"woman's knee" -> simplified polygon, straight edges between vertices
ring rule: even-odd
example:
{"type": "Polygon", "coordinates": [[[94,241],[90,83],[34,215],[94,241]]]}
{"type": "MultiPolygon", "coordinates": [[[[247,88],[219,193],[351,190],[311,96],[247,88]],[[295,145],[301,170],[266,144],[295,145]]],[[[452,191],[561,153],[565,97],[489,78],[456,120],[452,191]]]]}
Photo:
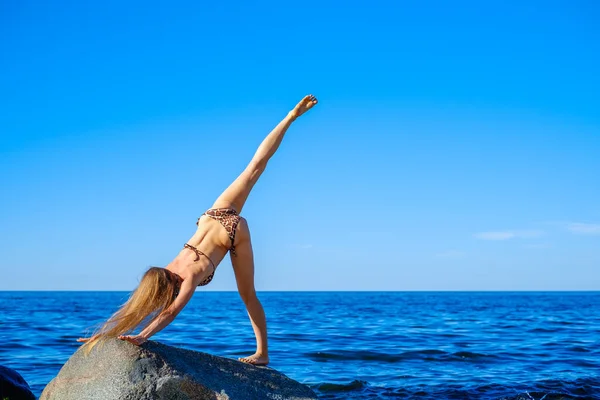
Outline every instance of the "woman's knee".
{"type": "Polygon", "coordinates": [[[248,290],[241,290],[240,289],[239,294],[243,302],[247,305],[258,300],[255,289],[249,290],[251,289],[246,289],[248,290]]]}

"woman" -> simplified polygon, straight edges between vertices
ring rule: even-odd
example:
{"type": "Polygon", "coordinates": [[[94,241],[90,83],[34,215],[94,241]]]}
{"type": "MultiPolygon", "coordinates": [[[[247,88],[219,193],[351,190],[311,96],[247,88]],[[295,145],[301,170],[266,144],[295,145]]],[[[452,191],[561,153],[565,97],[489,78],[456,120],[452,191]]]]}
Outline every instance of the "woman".
{"type": "Polygon", "coordinates": [[[82,338],[77,340],[91,347],[99,341],[115,336],[138,346],[171,323],[192,297],[197,286],[207,285],[213,278],[216,268],[229,251],[239,293],[246,307],[256,337],[257,351],[249,357],[240,358],[241,361],[256,365],[266,365],[269,361],[267,339],[266,322],[263,308],[256,295],[254,284],[254,268],[252,248],[249,229],[246,220],[239,215],[251,190],[265,169],[268,162],[278,148],[289,126],[300,116],[317,104],[317,99],[309,94],[301,100],[262,142],[248,166],[242,173],[217,199],[211,209],[207,210],[197,221],[197,230],[173,261],[164,268],[152,267],[144,275],[139,285],[125,304],[90,338],[82,338]],[[149,319],[150,320],[137,335],[128,334],[149,319]]]}

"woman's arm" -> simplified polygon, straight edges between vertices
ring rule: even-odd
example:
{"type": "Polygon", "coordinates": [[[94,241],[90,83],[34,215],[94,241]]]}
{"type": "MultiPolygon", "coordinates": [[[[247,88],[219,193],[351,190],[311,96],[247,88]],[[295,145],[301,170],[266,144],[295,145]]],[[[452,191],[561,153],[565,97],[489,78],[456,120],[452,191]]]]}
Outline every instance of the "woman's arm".
{"type": "Polygon", "coordinates": [[[123,335],[119,336],[119,339],[126,340],[137,345],[142,344],[152,336],[160,331],[170,324],[181,311],[193,296],[196,286],[192,279],[187,279],[182,282],[180,290],[178,295],[172,304],[166,309],[152,320],[150,324],[146,327],[137,335],[123,335]]]}

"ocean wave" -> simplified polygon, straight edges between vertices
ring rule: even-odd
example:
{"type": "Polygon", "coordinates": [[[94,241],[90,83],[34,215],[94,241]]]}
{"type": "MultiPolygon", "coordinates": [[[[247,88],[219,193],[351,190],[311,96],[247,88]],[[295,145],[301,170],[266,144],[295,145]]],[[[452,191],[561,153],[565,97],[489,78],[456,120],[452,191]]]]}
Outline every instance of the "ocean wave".
{"type": "Polygon", "coordinates": [[[323,383],[312,385],[313,389],[319,394],[319,398],[326,399],[358,399],[395,397],[402,398],[418,398],[423,400],[446,399],[482,399],[505,400],[590,400],[597,399],[599,381],[588,379],[580,379],[572,382],[550,381],[544,381],[532,386],[531,390],[521,388],[509,387],[498,384],[475,385],[468,388],[463,386],[450,384],[444,385],[419,385],[399,387],[389,387],[375,386],[364,380],[353,380],[348,383],[323,383]]]}
{"type": "Polygon", "coordinates": [[[362,389],[368,385],[367,381],[354,380],[349,383],[345,384],[333,383],[322,383],[314,386],[313,388],[321,392],[343,392],[354,391],[362,389]]]}
{"type": "Polygon", "coordinates": [[[473,352],[463,351],[455,352],[451,353],[436,349],[419,350],[407,351],[395,354],[369,351],[331,350],[319,352],[312,352],[304,353],[305,356],[315,361],[327,362],[328,361],[367,361],[393,363],[410,360],[437,361],[441,362],[456,361],[478,361],[485,360],[487,361],[499,358],[498,356],[473,352]]]}

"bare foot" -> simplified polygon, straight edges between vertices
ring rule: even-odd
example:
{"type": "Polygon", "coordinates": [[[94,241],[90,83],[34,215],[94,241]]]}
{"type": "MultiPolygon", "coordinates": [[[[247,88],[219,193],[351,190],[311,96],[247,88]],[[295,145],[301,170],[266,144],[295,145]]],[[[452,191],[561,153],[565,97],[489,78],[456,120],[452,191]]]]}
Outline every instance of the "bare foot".
{"type": "Polygon", "coordinates": [[[248,357],[239,358],[239,361],[254,365],[260,366],[267,365],[269,362],[269,358],[268,356],[255,353],[255,354],[248,357]]]}
{"type": "Polygon", "coordinates": [[[298,103],[290,113],[293,119],[295,119],[302,115],[311,108],[318,103],[318,101],[315,96],[311,95],[307,95],[298,103]]]}

